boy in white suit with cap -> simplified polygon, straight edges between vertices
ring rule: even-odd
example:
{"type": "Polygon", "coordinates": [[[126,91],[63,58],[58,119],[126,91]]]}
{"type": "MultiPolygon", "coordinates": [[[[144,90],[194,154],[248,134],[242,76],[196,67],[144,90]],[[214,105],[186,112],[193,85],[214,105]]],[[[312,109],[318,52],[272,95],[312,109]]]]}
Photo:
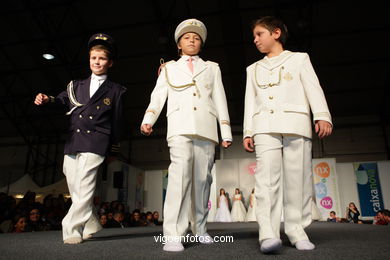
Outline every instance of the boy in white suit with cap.
{"type": "Polygon", "coordinates": [[[259,51],[266,54],[264,58],[248,67],[245,99],[244,134],[243,146],[249,152],[256,151],[257,167],[255,177],[256,183],[255,194],[257,202],[256,214],[260,229],[259,232],[260,248],[263,253],[269,253],[277,251],[282,245],[280,238],[280,222],[282,209],[284,205],[284,229],[291,243],[299,250],[311,250],[316,247],[310,241],[304,230],[311,222],[312,175],[311,170],[311,148],[312,128],[310,111],[312,111],[315,131],[321,139],[332,133],[332,121],[325,98],[317,77],[311,64],[308,54],[288,51],[284,49],[287,33],[287,27],[279,19],[272,17],[265,17],[254,22],[253,29],[254,42],[259,51]]]}
{"type": "Polygon", "coordinates": [[[192,233],[198,237],[198,241],[204,243],[212,243],[214,239],[208,234],[205,226],[208,214],[208,203],[210,192],[210,186],[212,181],[211,170],[214,162],[215,146],[218,142],[217,121],[221,129],[222,145],[225,149],[231,145],[232,137],[227,106],[226,98],[221,78],[221,72],[217,63],[202,60],[198,55],[202,46],[206,40],[207,32],[205,25],[200,21],[195,19],[188,19],[178,25],[175,32],[175,39],[181,58],[177,61],[172,61],[163,65],[155,87],[151,95],[151,101],[147,109],[141,125],[141,132],[146,135],[151,135],[153,125],[156,121],[167,99],[167,117],[168,123],[167,140],[170,151],[171,162],[169,169],[167,193],[164,208],[164,220],[163,227],[164,235],[167,239],[163,249],[167,251],[184,251],[180,238],[185,235],[188,227],[190,210],[192,212],[192,233]]]}

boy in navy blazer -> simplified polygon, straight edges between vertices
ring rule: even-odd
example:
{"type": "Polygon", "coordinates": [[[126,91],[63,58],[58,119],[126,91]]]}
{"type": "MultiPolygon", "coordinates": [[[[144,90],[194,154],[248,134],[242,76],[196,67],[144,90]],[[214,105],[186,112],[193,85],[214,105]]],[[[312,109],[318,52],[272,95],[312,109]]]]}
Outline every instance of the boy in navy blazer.
{"type": "Polygon", "coordinates": [[[113,38],[108,35],[100,33],[92,36],[88,42],[90,66],[92,73],[88,79],[71,81],[68,85],[67,89],[55,97],[46,95],[41,93],[36,96],[34,103],[39,106],[50,102],[65,105],[70,110],[66,113],[70,118],[70,129],[65,145],[63,170],[66,177],[69,190],[72,200],[72,205],[62,222],[63,230],[63,239],[65,244],[77,244],[90,237],[102,228],[93,211],[93,205],[92,201],[95,189],[97,172],[99,167],[112,147],[118,146],[120,138],[120,124],[122,105],[122,98],[126,88],[109,80],[106,75],[112,65],[116,50],[114,45],[113,38]]]}

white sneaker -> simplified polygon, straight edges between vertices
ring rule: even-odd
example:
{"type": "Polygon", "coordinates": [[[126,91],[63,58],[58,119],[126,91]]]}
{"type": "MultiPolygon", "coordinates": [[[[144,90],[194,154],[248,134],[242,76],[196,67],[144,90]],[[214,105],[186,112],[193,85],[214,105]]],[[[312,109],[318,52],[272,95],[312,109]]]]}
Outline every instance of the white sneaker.
{"type": "Polygon", "coordinates": [[[214,241],[212,237],[207,233],[203,233],[205,234],[198,236],[198,241],[203,244],[210,244],[214,243],[214,241]]]}
{"type": "Polygon", "coordinates": [[[167,241],[164,246],[163,249],[165,251],[173,252],[177,252],[184,251],[184,247],[181,242],[169,241],[167,241]]]}
{"type": "Polygon", "coordinates": [[[272,253],[280,249],[281,249],[282,245],[282,241],[280,239],[276,238],[271,238],[269,239],[265,239],[260,242],[260,250],[264,253],[272,253]]]}
{"type": "Polygon", "coordinates": [[[299,241],[295,243],[295,247],[299,250],[311,250],[315,249],[315,245],[308,240],[302,240],[300,241],[299,241]]]}

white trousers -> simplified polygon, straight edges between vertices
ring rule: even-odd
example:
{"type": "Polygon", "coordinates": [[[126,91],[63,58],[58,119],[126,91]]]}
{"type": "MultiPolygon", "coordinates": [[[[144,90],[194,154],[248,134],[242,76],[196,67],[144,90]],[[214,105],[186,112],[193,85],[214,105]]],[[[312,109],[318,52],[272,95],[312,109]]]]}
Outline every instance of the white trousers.
{"type": "Polygon", "coordinates": [[[96,185],[96,178],[99,165],[104,161],[104,156],[92,153],[79,153],[75,155],[65,155],[64,158],[63,170],[66,177],[67,182],[72,201],[72,204],[67,214],[62,222],[63,234],[63,239],[86,236],[94,233],[102,229],[102,228],[93,209],[93,198],[96,185]]]}
{"type": "Polygon", "coordinates": [[[282,208],[284,205],[284,230],[293,246],[298,241],[309,239],[304,230],[311,222],[312,177],[311,168],[311,140],[302,136],[278,134],[256,134],[254,138],[257,163],[257,167],[255,175],[255,194],[257,202],[256,209],[256,214],[259,225],[259,239],[276,238],[280,238],[280,224],[282,208]]]}
{"type": "Polygon", "coordinates": [[[170,149],[170,154],[171,162],[168,172],[168,184],[164,207],[164,214],[163,231],[165,236],[180,236],[185,235],[189,222],[189,214],[191,214],[192,225],[191,226],[193,233],[199,235],[206,233],[206,222],[208,215],[208,203],[212,179],[211,172],[214,160],[215,148],[215,143],[186,136],[173,136],[168,139],[168,145],[170,149]]]}

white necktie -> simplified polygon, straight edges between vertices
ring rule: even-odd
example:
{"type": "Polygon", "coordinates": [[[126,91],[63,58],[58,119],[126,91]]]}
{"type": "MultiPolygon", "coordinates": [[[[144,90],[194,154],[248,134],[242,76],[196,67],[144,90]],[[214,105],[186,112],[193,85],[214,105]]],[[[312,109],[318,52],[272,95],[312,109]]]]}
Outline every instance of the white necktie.
{"type": "Polygon", "coordinates": [[[90,97],[92,97],[98,89],[100,87],[102,80],[95,77],[94,76],[91,80],[90,89],[90,97]]]}

